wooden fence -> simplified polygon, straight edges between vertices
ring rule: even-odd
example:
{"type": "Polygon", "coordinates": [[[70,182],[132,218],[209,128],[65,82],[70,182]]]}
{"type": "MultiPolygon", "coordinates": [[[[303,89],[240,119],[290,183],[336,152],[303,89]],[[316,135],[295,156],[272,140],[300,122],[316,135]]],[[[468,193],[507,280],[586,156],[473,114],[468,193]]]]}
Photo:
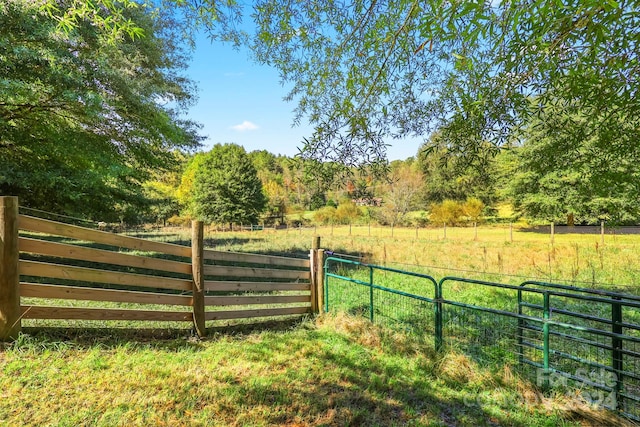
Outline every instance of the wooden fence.
{"type": "Polygon", "coordinates": [[[192,322],[199,336],[206,336],[205,321],[296,315],[318,312],[322,302],[322,252],[317,237],[307,259],[217,251],[203,248],[203,223],[195,221],[192,226],[192,243],[190,247],[109,233],[18,214],[18,200],[14,197],[0,197],[0,340],[14,339],[20,331],[23,319],[162,321],[192,322]],[[135,304],[141,308],[115,308],[48,305],[50,300],[70,300],[135,304]],[[43,298],[47,305],[24,304],[23,298],[43,298]],[[144,305],[156,306],[152,310],[144,305]]]}

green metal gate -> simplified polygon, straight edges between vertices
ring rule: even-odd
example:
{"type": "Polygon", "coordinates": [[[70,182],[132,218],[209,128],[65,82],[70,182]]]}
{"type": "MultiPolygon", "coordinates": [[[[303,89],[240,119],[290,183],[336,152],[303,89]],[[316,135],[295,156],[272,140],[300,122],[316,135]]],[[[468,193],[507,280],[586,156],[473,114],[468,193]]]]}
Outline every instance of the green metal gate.
{"type": "Polygon", "coordinates": [[[586,401],[615,411],[640,422],[640,297],[634,295],[580,288],[550,283],[527,281],[518,286],[456,277],[445,277],[438,281],[431,276],[328,256],[325,262],[325,311],[344,311],[368,317],[372,322],[409,331],[432,339],[435,349],[454,348],[469,355],[482,364],[498,365],[509,364],[545,389],[578,390],[586,401]]]}

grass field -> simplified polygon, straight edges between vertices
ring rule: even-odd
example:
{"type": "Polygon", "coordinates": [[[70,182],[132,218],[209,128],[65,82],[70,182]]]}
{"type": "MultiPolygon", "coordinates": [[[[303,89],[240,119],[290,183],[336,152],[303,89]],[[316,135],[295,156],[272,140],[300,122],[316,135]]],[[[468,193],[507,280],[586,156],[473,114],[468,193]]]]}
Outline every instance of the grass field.
{"type": "Polygon", "coordinates": [[[140,332],[51,330],[24,337],[0,352],[0,425],[102,425],[232,425],[245,426],[278,425],[316,425],[523,426],[561,426],[596,425],[611,418],[575,403],[544,398],[507,369],[495,372],[481,368],[461,355],[436,356],[429,346],[410,336],[373,327],[365,321],[340,315],[299,323],[268,324],[256,329],[221,329],[203,342],[156,331],[153,337],[140,332]]]}
{"type": "MultiPolygon", "coordinates": [[[[307,253],[314,235],[321,236],[323,248],[370,263],[423,272],[438,278],[449,275],[488,279],[508,283],[520,283],[526,279],[533,279],[572,284],[578,286],[608,288],[637,292],[640,279],[640,235],[622,235],[609,232],[603,237],[599,234],[555,234],[553,238],[544,230],[538,232],[514,227],[512,231],[508,225],[497,226],[446,228],[446,238],[444,228],[395,228],[371,226],[314,227],[297,229],[244,232],[208,232],[209,243],[219,250],[244,251],[266,253],[307,253]]],[[[186,230],[175,233],[187,236],[186,230]]]]}
{"type": "MultiPolygon", "coordinates": [[[[472,426],[489,425],[534,426],[625,424],[606,413],[593,410],[564,396],[545,398],[507,366],[478,366],[473,360],[454,352],[436,356],[431,339],[375,327],[364,320],[343,315],[327,316],[314,320],[268,323],[254,327],[210,322],[211,336],[201,342],[190,337],[187,329],[167,329],[167,325],[146,324],[153,330],[111,329],[102,324],[92,329],[66,329],[71,326],[85,327],[83,323],[48,322],[46,328],[27,328],[19,340],[0,349],[0,425],[369,425],[472,426]]],[[[423,272],[438,278],[448,275],[489,279],[506,283],[519,283],[528,278],[637,292],[638,236],[605,236],[604,245],[599,235],[556,235],[552,244],[547,234],[514,230],[512,241],[510,228],[448,229],[446,239],[442,229],[394,229],[364,226],[206,233],[206,246],[221,250],[306,256],[314,235],[322,235],[322,246],[337,253],[376,264],[423,272]]],[[[189,231],[174,229],[148,236],[165,241],[188,241],[189,231]]],[[[476,295],[492,302],[496,296],[476,295]]],[[[422,286],[406,282],[403,286],[422,286]]]]}

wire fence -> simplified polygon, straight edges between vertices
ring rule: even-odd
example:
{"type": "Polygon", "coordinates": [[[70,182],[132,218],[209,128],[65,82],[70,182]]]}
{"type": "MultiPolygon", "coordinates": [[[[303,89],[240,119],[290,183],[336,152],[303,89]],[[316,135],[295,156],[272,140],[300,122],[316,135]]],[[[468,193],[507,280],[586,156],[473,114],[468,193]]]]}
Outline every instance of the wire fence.
{"type": "Polygon", "coordinates": [[[481,366],[493,368],[509,365],[543,389],[578,394],[587,402],[618,412],[631,419],[640,421],[640,297],[630,294],[573,287],[559,284],[531,281],[513,285],[456,277],[445,277],[438,281],[429,275],[362,263],[330,256],[325,263],[325,311],[343,311],[369,318],[373,322],[384,326],[401,329],[431,340],[436,350],[453,349],[470,356],[481,366]]]}

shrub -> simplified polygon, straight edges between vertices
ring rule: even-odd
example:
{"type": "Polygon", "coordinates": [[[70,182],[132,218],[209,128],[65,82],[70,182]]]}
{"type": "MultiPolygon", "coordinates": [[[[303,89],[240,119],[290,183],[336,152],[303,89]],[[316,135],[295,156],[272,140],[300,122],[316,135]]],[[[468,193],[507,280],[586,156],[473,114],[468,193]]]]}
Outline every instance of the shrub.
{"type": "Polygon", "coordinates": [[[186,227],[191,225],[191,218],[187,216],[181,216],[173,215],[173,216],[169,218],[166,220],[166,224],[170,226],[181,226],[186,227]]]}
{"type": "Polygon", "coordinates": [[[336,207],[326,206],[321,208],[315,212],[313,218],[315,223],[324,225],[334,223],[336,218],[336,207]]]}
{"type": "Polygon", "coordinates": [[[431,206],[430,221],[435,224],[440,224],[455,225],[460,223],[464,212],[462,204],[453,200],[446,200],[439,204],[434,204],[431,206]]]}
{"type": "Polygon", "coordinates": [[[462,206],[462,211],[469,221],[474,222],[478,222],[482,216],[484,208],[484,204],[480,199],[471,197],[466,199],[466,202],[462,206]]]}
{"type": "Polygon", "coordinates": [[[420,212],[419,215],[413,217],[411,221],[412,225],[418,227],[422,228],[427,226],[429,223],[429,219],[428,215],[424,212],[420,212]]]}
{"type": "Polygon", "coordinates": [[[335,219],[337,223],[344,224],[348,224],[359,217],[361,213],[358,207],[354,202],[350,201],[342,201],[335,211],[335,219]]]}

